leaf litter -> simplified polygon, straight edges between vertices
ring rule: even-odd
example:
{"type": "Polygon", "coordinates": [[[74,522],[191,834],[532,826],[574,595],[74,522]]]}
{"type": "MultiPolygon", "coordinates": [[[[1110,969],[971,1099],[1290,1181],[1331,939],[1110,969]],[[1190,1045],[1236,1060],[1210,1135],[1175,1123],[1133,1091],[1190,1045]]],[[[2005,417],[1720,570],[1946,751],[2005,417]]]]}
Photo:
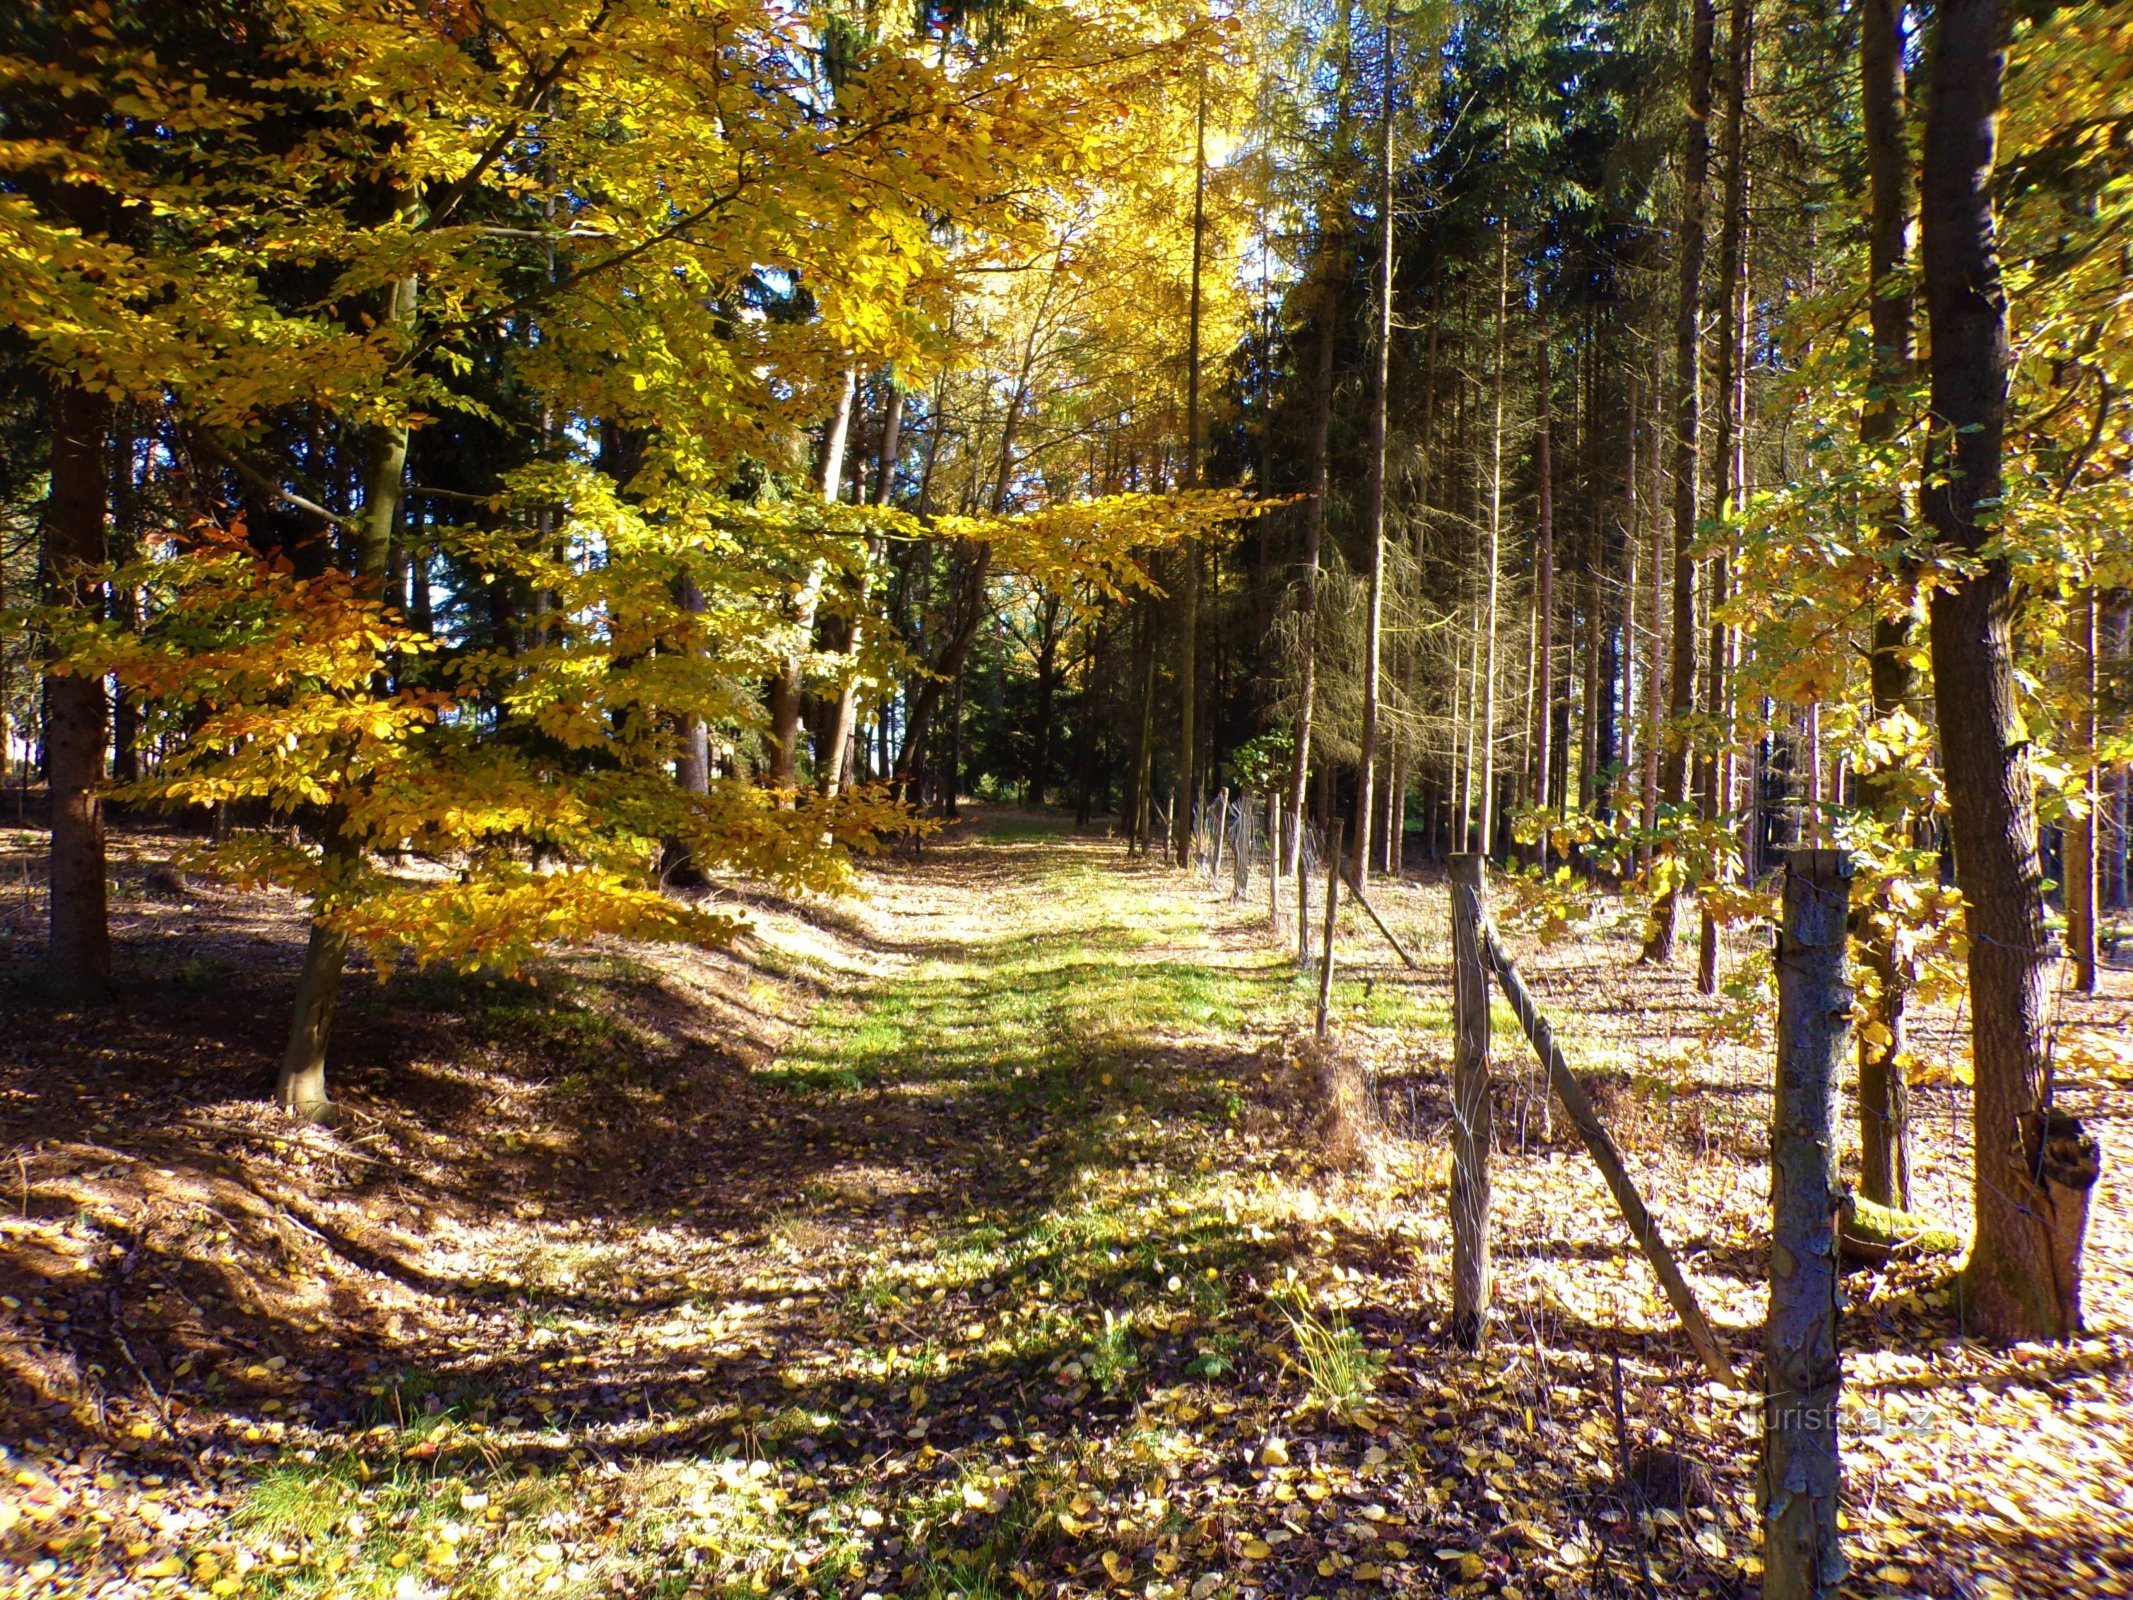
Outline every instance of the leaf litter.
{"type": "MultiPolygon", "coordinates": [[[[997,814],[915,861],[880,865],[857,906],[749,904],[757,932],[730,956],[612,947],[557,962],[534,983],[353,979],[338,1125],[298,1130],[258,1104],[301,931],[293,905],[266,900],[121,907],[129,1004],[97,1016],[15,1007],[0,1074],[11,1116],[0,1230],[0,1371],[5,1371],[0,1579],[21,1595],[902,1595],[1550,1595],[1755,1592],[1754,1404],[1706,1386],[1584,1160],[1560,1142],[1503,1033],[1496,1184],[1497,1326],[1483,1355],[1447,1342],[1441,886],[1379,891],[1425,967],[1410,978],[1345,932],[1339,1044],[1322,1053],[1298,1034],[1311,994],[1257,918],[1168,873],[1122,868],[1112,847],[997,814]]],[[[1965,1340],[1940,1267],[1898,1262],[1847,1280],[1846,1539],[1857,1593],[2123,1594],[2133,1582],[2126,1190],[2109,1160],[2091,1228],[2090,1338],[1998,1352],[1965,1340]]],[[[1629,968],[1620,942],[1594,932],[1525,968],[1588,1062],[1631,1062],[1609,1108],[1649,1198],[1737,1358],[1759,1340],[1763,1164],[1756,1054],[1680,976],[1629,968]]],[[[2082,1111],[2116,1152],[2125,1126],[2109,1043],[2133,1008],[2117,973],[2069,1035],[2095,1075],[2082,1111]]],[[[1963,1089],[1918,1090],[1929,1208],[1961,1223],[1963,1089]]]]}

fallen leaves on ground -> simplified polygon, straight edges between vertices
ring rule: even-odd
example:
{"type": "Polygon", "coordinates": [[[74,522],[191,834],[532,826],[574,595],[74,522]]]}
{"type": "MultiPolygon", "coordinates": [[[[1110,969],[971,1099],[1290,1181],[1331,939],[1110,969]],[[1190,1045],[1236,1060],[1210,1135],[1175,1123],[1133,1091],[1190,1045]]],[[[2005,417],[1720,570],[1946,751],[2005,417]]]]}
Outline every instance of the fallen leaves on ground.
{"type": "MultiPolygon", "coordinates": [[[[1466,1354],[1442,1333],[1448,1240],[1429,969],[1411,981],[1359,954],[1339,997],[1348,1049],[1375,1063],[1378,1122],[1359,1150],[1327,1148],[1321,1075],[1295,1029],[1311,998],[1253,910],[1043,825],[1012,818],[876,872],[858,908],[756,906],[759,935],[735,958],[603,950],[524,985],[353,980],[338,1127],[296,1130],[256,1105],[300,935],[292,907],[211,904],[177,931],[149,905],[121,925],[138,1001],[99,1017],[24,1010],[0,1079],[18,1134],[0,1239],[8,1413],[0,1565],[23,1595],[970,1595],[1578,1595],[1633,1591],[1647,1562],[1666,1593],[1732,1595],[1755,1583],[1754,1405],[1704,1385],[1584,1160],[1535,1126],[1496,1155],[1498,1327],[1488,1351],[1466,1354]],[[1618,1352],[1626,1375],[1618,1434],[1609,1373],[1618,1352]]],[[[2090,1338],[2067,1347],[1990,1352],[1966,1341],[1933,1267],[1901,1264],[1849,1280],[1846,1541],[1862,1593],[2125,1593],[2133,1532],[2122,1188],[2099,1192],[2090,1338]]],[[[1631,1083],[1620,1119],[1640,1181],[1739,1357],[1756,1342],[1762,1186],[1751,1068],[1717,1052],[1665,1097],[1631,1083]]],[[[1528,970],[1578,1038],[1664,1060],[1688,984],[1633,970],[1596,934],[1591,948],[1528,970]]],[[[1383,892],[1425,945],[1439,889],[1383,892]]]]}

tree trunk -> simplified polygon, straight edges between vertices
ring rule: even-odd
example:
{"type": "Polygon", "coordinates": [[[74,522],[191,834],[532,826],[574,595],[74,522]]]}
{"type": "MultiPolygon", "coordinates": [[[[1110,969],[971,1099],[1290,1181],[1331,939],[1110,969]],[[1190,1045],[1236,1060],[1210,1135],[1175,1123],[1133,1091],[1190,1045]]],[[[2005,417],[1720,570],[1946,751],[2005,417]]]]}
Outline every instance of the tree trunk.
{"type": "MultiPolygon", "coordinates": [[[[122,563],[139,558],[141,542],[135,476],[135,408],[128,406],[111,429],[109,463],[112,537],[106,540],[112,560],[122,563]]],[[[122,684],[114,684],[110,703],[112,776],[119,785],[137,782],[141,774],[139,742],[142,722],[138,698],[122,684]]],[[[140,620],[139,596],[129,585],[112,586],[107,599],[109,619],[130,631],[138,631],[140,620]]]]}
{"type": "MultiPolygon", "coordinates": [[[[1535,805],[1548,812],[1553,789],[1555,698],[1554,642],[1555,582],[1555,550],[1551,376],[1546,335],[1540,340],[1535,458],[1538,487],[1535,620],[1537,637],[1536,652],[1540,701],[1535,729],[1535,805]]],[[[1545,824],[1535,844],[1536,865],[1546,870],[1551,845],[1545,824]]]]}
{"type": "Polygon", "coordinates": [[[1833,1156],[1834,1088],[1847,1043],[1849,998],[1845,975],[1850,869],[1842,851],[1795,851],[1787,861],[1777,959],[1779,1008],[1776,1089],[1772,1128],[1770,1300],[1765,1326],[1764,1402],[1759,1504],[1765,1521],[1765,1600],[1833,1600],[1846,1569],[1836,1533],[1842,1468],[1837,1430],[1841,1369],[1837,1343],[1839,1289],[1838,1218],[1840,1198],[1833,1156]]]}
{"type": "MultiPolygon", "coordinates": [[[[872,538],[855,592],[846,652],[848,660],[832,725],[823,792],[833,797],[850,784],[855,775],[848,770],[858,713],[857,659],[861,649],[874,570],[881,558],[881,540],[872,538]]],[[[900,450],[904,394],[891,373],[887,379],[888,388],[873,498],[875,506],[888,506],[894,490],[895,468],[900,450]]]]}
{"type": "MultiPolygon", "coordinates": [[[[1901,390],[1910,380],[1913,362],[1913,311],[1906,267],[1910,208],[1902,62],[1904,0],[1864,0],[1861,15],[1862,105],[1869,179],[1869,313],[1876,371],[1859,427],[1862,445],[1885,446],[1897,436],[1902,420],[1901,390]]],[[[1910,964],[1900,958],[1885,907],[1881,918],[1870,920],[1864,942],[1864,962],[1875,977],[1871,1026],[1860,1029],[1859,1092],[1861,1143],[1860,1193],[1869,1201],[1905,1211],[1910,1205],[1910,1135],[1907,1091],[1900,1056],[1905,1046],[1910,964]]],[[[1907,559],[1897,567],[1898,603],[1877,613],[1872,623],[1869,679],[1875,717],[1916,709],[1918,683],[1908,660],[1916,605],[1913,562],[1907,559]]],[[[1906,820],[1905,803],[1893,771],[1878,771],[1863,778],[1864,802],[1885,827],[1899,829],[1906,820]]],[[[1878,533],[1884,545],[1902,548],[1909,538],[1901,494],[1885,497],[1878,533]]]]}
{"type": "MultiPolygon", "coordinates": [[[[1753,68],[1753,7],[1749,0],[1732,0],[1729,19],[1724,188],[1719,270],[1720,323],[1713,460],[1715,469],[1709,504],[1713,523],[1722,522],[1735,496],[1736,430],[1745,413],[1744,337],[1749,169],[1745,112],[1753,68]]],[[[1733,631],[1719,614],[1730,590],[1730,564],[1726,545],[1722,543],[1710,567],[1709,602],[1711,610],[1706,706],[1714,725],[1703,804],[1704,818],[1715,827],[1732,808],[1734,778],[1729,697],[1733,631]]],[[[1720,974],[1720,939],[1717,919],[1706,905],[1699,918],[1698,989],[1705,995],[1717,994],[1720,974]]],[[[1730,876],[1730,866],[1719,865],[1721,878],[1730,876]]]]}
{"type": "MultiPolygon", "coordinates": [[[[54,998],[65,1004],[92,1004],[108,998],[111,985],[104,820],[99,788],[105,775],[106,703],[102,679],[52,673],[44,679],[46,766],[50,798],[48,988],[54,998]]],[[[67,378],[59,378],[52,391],[50,481],[44,516],[45,589],[48,602],[101,614],[104,590],[92,573],[105,561],[110,402],[67,378]]]]}
{"type": "Polygon", "coordinates": [[[990,542],[978,544],[974,553],[967,558],[954,631],[945,642],[908,714],[904,741],[897,760],[896,784],[899,794],[908,800],[923,774],[931,721],[939,707],[945,684],[959,683],[963,666],[985,616],[985,589],[993,552],[990,542]]]}
{"type": "MultiPolygon", "coordinates": [[[[1183,571],[1178,675],[1180,699],[1178,786],[1184,801],[1174,820],[1173,852],[1178,865],[1186,865],[1190,852],[1197,755],[1197,663],[1199,639],[1200,560],[1197,540],[1186,540],[1180,548],[1183,571]]],[[[1200,487],[1202,443],[1200,392],[1206,165],[1206,85],[1202,79],[1196,113],[1196,149],[1187,364],[1188,391],[1185,487],[1189,490],[1200,487]]]]}
{"type": "MultiPolygon", "coordinates": [[[[708,725],[701,716],[691,716],[683,731],[683,747],[677,763],[677,781],[683,792],[701,796],[709,794],[710,764],[708,725]]],[[[705,607],[704,597],[693,579],[685,576],[680,580],[678,603],[683,611],[700,615],[705,607]]]]}
{"type": "MultiPolygon", "coordinates": [[[[1675,333],[1673,461],[1674,549],[1672,611],[1671,709],[1674,726],[1667,730],[1662,761],[1662,799],[1678,810],[1688,800],[1690,757],[1686,721],[1695,710],[1700,640],[1696,623],[1697,564],[1694,542],[1699,503],[1701,424],[1700,358],[1706,195],[1714,22],[1713,0],[1691,0],[1688,102],[1682,169],[1682,211],[1677,250],[1679,278],[1675,333]]],[[[1672,962],[1677,936],[1681,884],[1670,880],[1655,901],[1642,959],[1660,963],[1672,962]]]]}
{"type": "Polygon", "coordinates": [[[1328,1031],[1335,957],[1337,922],[1341,876],[1340,864],[1343,851],[1342,820],[1335,818],[1326,841],[1323,940],[1315,1021],[1315,1036],[1323,1041],[1328,1031]]]}
{"type": "Polygon", "coordinates": [[[1453,1250],[1453,1339],[1467,1349],[1478,1349],[1485,1340],[1492,1301],[1490,1230],[1491,1194],[1490,1159],[1493,1143],[1490,1073],[1490,990],[1482,924],[1483,855],[1459,852],[1450,860],[1454,1007],[1453,1121],[1452,1126],[1453,1169],[1449,1197],[1453,1250]]]}
{"type": "Polygon", "coordinates": [[[2073,987],[2082,994],[2096,994],[2098,982],[2097,875],[2097,818],[2099,791],[2094,771],[2098,738],[2097,697],[2097,603],[2094,588],[2084,588],[2075,605],[2076,734],[2073,753],[2081,764],[2078,775],[2083,808],[2067,825],[2065,841],[2064,890],[2073,987]]]}
{"type": "Polygon", "coordinates": [[[1036,662],[1037,717],[1032,761],[1026,785],[1031,802],[1040,807],[1045,804],[1052,757],[1052,751],[1061,601],[1057,595],[1048,594],[1039,606],[1040,644],[1036,662]]]}
{"type": "MultiPolygon", "coordinates": [[[[1317,269],[1320,278],[1311,419],[1309,432],[1303,563],[1298,610],[1298,701],[1295,719],[1289,797],[1293,828],[1285,870],[1295,873],[1300,871],[1302,826],[1308,800],[1316,684],[1315,667],[1318,590],[1329,475],[1331,413],[1335,389],[1335,361],[1344,275],[1341,259],[1341,236],[1329,207],[1320,215],[1317,269]]],[[[1349,59],[1343,53],[1336,148],[1343,148],[1348,128],[1346,96],[1349,59]]]]}
{"type": "Polygon", "coordinates": [[[2056,953],[2048,943],[2028,740],[2017,707],[2011,620],[2011,572],[2005,557],[1983,554],[1992,531],[1980,515],[2001,499],[2009,356],[1991,194],[2007,21],[1999,0],[1941,0],[1933,52],[1921,182],[1923,276],[1931,334],[1931,411],[1923,509],[1939,539],[1978,563],[1972,575],[1932,593],[1930,615],[1936,707],[1959,885],[1966,900],[1974,1072],[1975,1238],[1964,1281],[1966,1308],[1986,1335],[2016,1341],[2069,1336],[2080,1329],[2079,1250],[2096,1169],[2095,1143],[2052,1110],[2045,1020],[2056,953]]]}
{"type": "Polygon", "coordinates": [[[1496,827],[1495,762],[1497,650],[1502,531],[1502,467],[1506,373],[1506,328],[1508,308],[1508,253],[1509,219],[1499,218],[1499,277],[1494,337],[1493,408],[1488,520],[1484,630],[1485,644],[1479,736],[1482,743],[1480,833],[1480,853],[1485,857],[1494,852],[1496,827]]]}
{"type": "Polygon", "coordinates": [[[1377,274],[1377,294],[1370,455],[1365,521],[1369,550],[1362,689],[1363,699],[1357,774],[1358,790],[1350,872],[1360,893],[1368,884],[1378,737],[1384,583],[1386,475],[1395,220],[1393,214],[1393,39],[1389,7],[1383,34],[1380,134],[1381,158],[1379,201],[1381,240],[1377,274]]]}
{"type": "MultiPolygon", "coordinates": [[[[329,809],[323,844],[325,887],[314,900],[305,959],[299,975],[295,1010],[276,1085],[276,1099],[290,1113],[309,1118],[323,1117],[328,1104],[325,1063],[348,943],[346,934],[330,924],[329,899],[338,883],[360,864],[362,843],[347,836],[343,808],[329,809]]],[[[356,584],[367,594],[382,595],[391,572],[391,559],[405,487],[410,432],[404,423],[373,425],[366,431],[363,470],[363,504],[354,529],[353,556],[356,584]]],[[[413,338],[419,282],[411,277],[397,281],[389,292],[385,315],[408,339],[413,338]]]]}
{"type": "Polygon", "coordinates": [[[1142,601],[1136,621],[1134,664],[1138,703],[1130,791],[1126,801],[1129,853],[1145,853],[1148,845],[1152,785],[1155,670],[1155,630],[1151,601],[1142,601]]]}
{"type": "MultiPolygon", "coordinates": [[[[771,685],[770,710],[772,753],[769,780],[773,789],[790,790],[796,783],[804,685],[804,658],[811,647],[825,571],[822,562],[812,562],[794,602],[792,618],[797,642],[796,650],[787,655],[771,685]]],[[[857,369],[846,367],[838,397],[826,428],[817,478],[817,489],[825,503],[840,497],[851,413],[856,392],[857,369]]]]}
{"type": "MultiPolygon", "coordinates": [[[[1630,801],[1636,787],[1633,780],[1641,761],[1636,697],[1642,561],[1638,472],[1640,376],[1633,366],[1625,374],[1625,406],[1623,424],[1623,496],[1621,520],[1623,561],[1620,647],[1618,653],[1619,682],[1616,703],[1619,708],[1621,734],[1618,758],[1622,767],[1624,801],[1630,801]]],[[[1634,815],[1633,802],[1624,807],[1634,815]]]]}
{"type": "MultiPolygon", "coordinates": [[[[1650,641],[1646,663],[1641,820],[1648,836],[1657,826],[1663,744],[1664,690],[1667,637],[1667,522],[1663,512],[1662,454],[1665,448],[1664,345],[1655,338],[1651,347],[1648,498],[1648,570],[1650,614],[1650,641]]],[[[1640,849],[1640,869],[1649,865],[1654,847],[1649,837],[1640,849]]]]}

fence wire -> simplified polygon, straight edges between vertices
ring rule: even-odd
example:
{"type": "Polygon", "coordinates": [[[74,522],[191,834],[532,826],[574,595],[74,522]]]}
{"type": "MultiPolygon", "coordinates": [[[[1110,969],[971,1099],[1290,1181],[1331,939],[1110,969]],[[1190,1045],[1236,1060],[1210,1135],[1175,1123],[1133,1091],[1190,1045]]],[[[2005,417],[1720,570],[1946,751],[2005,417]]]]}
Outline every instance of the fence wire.
{"type": "Polygon", "coordinates": [[[1225,893],[1232,904],[1249,905],[1266,911],[1278,936],[1292,944],[1298,966],[1309,969],[1322,957],[1327,839],[1318,827],[1305,820],[1298,852],[1294,817],[1280,817],[1280,838],[1273,837],[1273,803],[1263,796],[1235,795],[1225,791],[1201,799],[1191,812],[1189,868],[1216,893],[1225,893]],[[1299,857],[1293,870],[1288,861],[1293,850],[1299,857]]]}

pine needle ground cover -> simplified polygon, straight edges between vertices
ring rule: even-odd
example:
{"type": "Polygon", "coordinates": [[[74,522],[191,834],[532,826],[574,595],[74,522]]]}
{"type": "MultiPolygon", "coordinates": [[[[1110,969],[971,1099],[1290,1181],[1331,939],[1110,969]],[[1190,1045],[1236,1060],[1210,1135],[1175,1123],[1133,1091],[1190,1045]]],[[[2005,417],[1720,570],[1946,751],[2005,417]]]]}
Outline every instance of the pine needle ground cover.
{"type": "MultiPolygon", "coordinates": [[[[1410,974],[1345,926],[1331,1048],[1305,1041],[1314,992],[1260,911],[1034,816],[995,815],[872,872],[859,904],[742,903],[758,931],[730,956],[607,945],[518,982],[404,977],[351,983],[339,1125],[306,1130],[261,1107],[303,934],[295,901],[213,897],[159,871],[152,835],[119,871],[122,1007],[91,1015],[28,1003],[29,902],[7,907],[4,1167],[0,1165],[1,1580],[21,1595],[389,1596],[1140,1595],[1752,1593],[1754,1405],[1705,1385],[1587,1163],[1549,1113],[1506,1019],[1497,1019],[1497,1332],[1478,1357],[1447,1341],[1445,905],[1441,883],[1380,886],[1379,905],[1423,962],[1410,974]]],[[[2088,1255],[2088,1338],[1995,1352],[1966,1340],[1941,1262],[1854,1273],[1846,1315],[1847,1539],[1858,1594],[2124,1594],[2133,1544],[2133,1263],[2127,1255],[2123,1033],[2133,999],[2117,972],[2101,997],[2062,1002],[2063,1083],[2108,1146],[2088,1255]]],[[[1680,977],[1633,966],[1631,932],[1601,923],[1525,959],[1699,1293],[1743,1363],[1759,1340],[1768,1050],[1680,977]]],[[[1920,1086],[1923,1209],[1964,1224],[1966,1089],[1920,1086]]]]}

